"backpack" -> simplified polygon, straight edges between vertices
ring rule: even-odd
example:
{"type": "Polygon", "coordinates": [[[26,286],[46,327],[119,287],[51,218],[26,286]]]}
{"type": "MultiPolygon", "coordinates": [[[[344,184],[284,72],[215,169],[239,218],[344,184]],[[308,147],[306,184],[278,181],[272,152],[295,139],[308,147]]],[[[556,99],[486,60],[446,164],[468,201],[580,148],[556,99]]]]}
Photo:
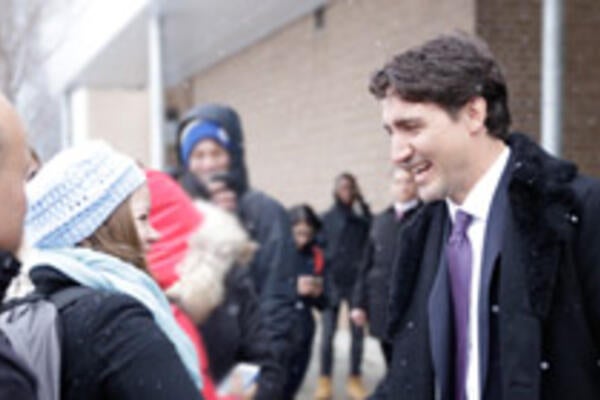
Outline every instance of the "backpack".
{"type": "Polygon", "coordinates": [[[61,328],[60,313],[84,294],[90,291],[89,287],[71,286],[48,295],[35,292],[23,298],[10,301],[3,305],[0,314],[0,329],[9,341],[14,351],[27,365],[34,374],[37,380],[37,388],[38,400],[60,400],[61,392],[61,328]]]}

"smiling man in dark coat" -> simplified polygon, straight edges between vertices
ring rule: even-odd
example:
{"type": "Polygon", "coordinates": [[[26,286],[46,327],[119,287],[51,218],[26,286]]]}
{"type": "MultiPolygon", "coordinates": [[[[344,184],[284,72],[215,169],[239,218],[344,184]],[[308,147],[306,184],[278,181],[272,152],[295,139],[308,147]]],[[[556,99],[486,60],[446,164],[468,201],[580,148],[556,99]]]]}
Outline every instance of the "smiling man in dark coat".
{"type": "Polygon", "coordinates": [[[390,332],[394,339],[393,362],[384,387],[375,398],[488,400],[497,399],[600,399],[600,249],[597,230],[600,225],[600,182],[579,174],[574,164],[550,156],[524,134],[509,134],[510,116],[506,83],[498,64],[484,43],[466,35],[441,36],[395,57],[372,77],[370,90],[381,102],[384,126],[390,136],[391,152],[395,165],[414,172],[420,198],[428,203],[410,223],[399,251],[403,269],[395,271],[390,296],[390,332]]]}

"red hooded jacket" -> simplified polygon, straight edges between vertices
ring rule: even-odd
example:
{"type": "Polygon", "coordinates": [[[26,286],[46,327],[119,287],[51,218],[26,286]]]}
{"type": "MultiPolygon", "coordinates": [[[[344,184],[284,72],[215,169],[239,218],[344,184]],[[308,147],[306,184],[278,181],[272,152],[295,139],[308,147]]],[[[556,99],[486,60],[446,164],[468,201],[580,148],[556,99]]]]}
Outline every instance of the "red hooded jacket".
{"type": "MultiPolygon", "coordinates": [[[[175,268],[184,258],[188,249],[188,237],[202,226],[203,217],[190,199],[174,180],[167,175],[158,171],[148,170],[146,173],[151,199],[150,224],[160,233],[160,239],[153,244],[147,255],[148,266],[151,273],[161,288],[166,289],[179,279],[175,268]]],[[[216,393],[208,368],[208,359],[202,339],[193,321],[180,309],[172,304],[173,314],[180,326],[192,341],[199,357],[199,363],[203,381],[203,395],[206,400],[215,400],[219,399],[216,393]]]]}

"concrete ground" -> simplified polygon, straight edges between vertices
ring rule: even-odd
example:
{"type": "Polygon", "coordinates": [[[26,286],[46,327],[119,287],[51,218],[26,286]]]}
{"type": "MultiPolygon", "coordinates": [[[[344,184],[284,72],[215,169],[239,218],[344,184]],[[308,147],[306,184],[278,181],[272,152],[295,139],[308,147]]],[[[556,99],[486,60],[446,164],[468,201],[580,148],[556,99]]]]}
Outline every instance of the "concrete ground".
{"type": "MultiPolygon", "coordinates": [[[[343,309],[340,313],[340,318],[339,327],[335,339],[334,389],[334,400],[344,400],[348,399],[345,389],[346,379],[348,374],[350,362],[349,356],[350,352],[350,335],[347,322],[347,310],[343,309]]],[[[366,337],[364,348],[363,362],[362,367],[363,377],[363,381],[369,393],[373,390],[385,372],[385,365],[378,342],[372,338],[366,337]]],[[[296,399],[299,400],[312,400],[314,393],[319,372],[319,364],[320,362],[319,351],[321,339],[321,325],[319,321],[313,347],[311,362],[302,387],[296,399]]]]}

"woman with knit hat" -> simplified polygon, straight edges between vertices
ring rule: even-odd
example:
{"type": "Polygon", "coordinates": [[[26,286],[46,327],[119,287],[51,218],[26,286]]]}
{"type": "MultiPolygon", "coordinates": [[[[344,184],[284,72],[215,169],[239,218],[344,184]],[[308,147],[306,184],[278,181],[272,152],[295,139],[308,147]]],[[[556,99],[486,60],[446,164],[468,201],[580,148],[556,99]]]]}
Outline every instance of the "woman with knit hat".
{"type": "MultiPolygon", "coordinates": [[[[280,394],[274,391],[273,381],[281,380],[280,370],[264,345],[266,338],[258,312],[258,299],[253,290],[241,290],[240,286],[248,289],[248,275],[247,266],[257,247],[234,216],[206,202],[199,201],[194,204],[183,190],[168,175],[155,171],[146,171],[152,202],[150,221],[153,227],[159,231],[161,238],[152,245],[147,257],[150,271],[171,300],[178,305],[176,314],[180,323],[189,328],[191,320],[197,325],[207,326],[223,340],[218,348],[206,349],[223,355],[209,361],[205,351],[201,334],[194,328],[185,330],[197,345],[205,384],[204,396],[207,400],[230,398],[224,392],[217,396],[212,385],[212,379],[221,380],[233,363],[245,361],[261,366],[256,398],[273,399],[280,398],[280,394]],[[236,309],[235,316],[227,318],[228,323],[224,324],[221,315],[236,309]],[[222,301],[216,312],[211,314],[212,308],[222,301]]],[[[242,398],[247,398],[252,392],[251,388],[239,388],[234,393],[242,398]]]]}
{"type": "Polygon", "coordinates": [[[144,251],[158,236],[148,222],[150,203],[145,176],[133,160],[114,151],[103,142],[92,142],[63,151],[51,160],[27,186],[29,206],[26,222],[26,241],[33,249],[29,252],[30,275],[38,293],[51,294],[68,287],[79,286],[86,288],[73,303],[61,311],[62,339],[61,398],[66,400],[201,399],[202,384],[194,346],[176,322],[165,295],[146,271],[144,251]]]}

